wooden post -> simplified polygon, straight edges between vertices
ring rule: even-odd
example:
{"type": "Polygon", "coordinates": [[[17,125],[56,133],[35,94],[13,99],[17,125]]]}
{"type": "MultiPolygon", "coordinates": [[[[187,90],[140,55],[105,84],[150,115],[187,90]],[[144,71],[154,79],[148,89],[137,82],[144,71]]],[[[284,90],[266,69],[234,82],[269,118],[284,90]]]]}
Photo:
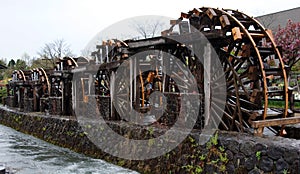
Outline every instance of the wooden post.
{"type": "MultiPolygon", "coordinates": [[[[75,112],[76,107],[80,107],[78,106],[77,105],[77,94],[76,96],[77,92],[77,79],[75,80],[73,80],[72,87],[72,99],[73,103],[72,101],[72,107],[75,112]]],[[[76,114],[75,115],[76,117],[76,114]]]]}
{"type": "Polygon", "coordinates": [[[288,92],[288,96],[290,104],[290,108],[293,112],[295,109],[294,98],[293,89],[289,89],[288,92]]]}
{"type": "Polygon", "coordinates": [[[137,79],[138,75],[137,77],[138,73],[139,67],[139,59],[138,61],[136,57],[134,58],[135,62],[135,68],[134,66],[135,72],[135,109],[138,110],[140,109],[140,95],[141,97],[140,92],[141,92],[140,89],[140,83],[141,83],[139,79],[137,79]]]}
{"type": "Polygon", "coordinates": [[[143,108],[144,107],[145,97],[144,84],[142,76],[142,72],[140,70],[140,74],[139,72],[140,76],[139,74],[141,86],[142,98],[142,102],[141,107],[143,108]]]}
{"type": "Polygon", "coordinates": [[[19,95],[20,97],[19,92],[19,86],[17,90],[16,88],[18,87],[15,87],[14,90],[15,90],[14,94],[15,96],[15,100],[14,98],[15,102],[13,106],[13,107],[17,107],[19,103],[19,95]]]}
{"type": "Polygon", "coordinates": [[[115,96],[114,92],[115,88],[115,72],[113,71],[111,71],[110,86],[110,92],[111,104],[110,102],[111,107],[110,110],[111,108],[110,113],[110,117],[112,120],[116,120],[117,118],[114,107],[115,98],[114,94],[115,96]]]}
{"type": "Polygon", "coordinates": [[[103,56],[102,47],[99,51],[100,55],[100,64],[104,63],[103,62],[103,56]]]}
{"type": "Polygon", "coordinates": [[[94,95],[95,93],[96,92],[91,90],[95,89],[91,87],[94,85],[93,81],[94,83],[93,74],[89,74],[88,85],[88,95],[94,95]]]}
{"type": "Polygon", "coordinates": [[[136,82],[137,84],[136,76],[137,78],[136,67],[136,59],[132,59],[132,63],[133,79],[132,78],[133,82],[131,82],[133,85],[133,92],[132,90],[133,99],[132,99],[135,104],[134,108],[138,108],[136,107],[137,99],[136,101],[137,97],[136,99],[137,91],[137,87],[136,82]]]}
{"type": "Polygon", "coordinates": [[[205,105],[204,107],[205,125],[206,127],[209,123],[210,117],[211,97],[211,48],[209,43],[205,46],[204,51],[204,71],[204,99],[205,105]]]}
{"type": "Polygon", "coordinates": [[[34,84],[33,87],[33,111],[37,111],[37,89],[35,88],[37,88],[34,84]]]}
{"type": "Polygon", "coordinates": [[[133,76],[134,78],[133,74],[134,76],[133,72],[134,73],[133,71],[134,67],[133,63],[133,59],[131,59],[130,58],[129,63],[130,76],[129,74],[130,78],[129,76],[130,81],[129,79],[130,91],[129,93],[130,97],[130,111],[132,111],[133,96],[132,94],[134,93],[133,88],[134,88],[133,85],[134,87],[133,82],[133,76]]]}
{"type": "Polygon", "coordinates": [[[64,97],[65,93],[65,89],[63,88],[65,88],[64,79],[61,79],[60,86],[61,84],[61,92],[62,90],[61,94],[62,92],[61,98],[62,96],[61,103],[61,110],[62,112],[60,113],[64,114],[65,112],[65,103],[64,105],[65,99],[65,95],[64,97]]]}

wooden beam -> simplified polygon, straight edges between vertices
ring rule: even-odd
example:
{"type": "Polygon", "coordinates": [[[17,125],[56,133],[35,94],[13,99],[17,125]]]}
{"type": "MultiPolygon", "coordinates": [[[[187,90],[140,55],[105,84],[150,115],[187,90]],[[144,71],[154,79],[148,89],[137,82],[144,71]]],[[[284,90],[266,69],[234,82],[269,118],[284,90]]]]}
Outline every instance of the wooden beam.
{"type": "Polygon", "coordinates": [[[240,28],[239,27],[235,27],[233,28],[232,29],[232,34],[235,41],[237,40],[241,40],[242,39],[242,35],[240,31],[240,28]]]}
{"type": "Polygon", "coordinates": [[[194,8],[193,10],[194,14],[198,16],[202,13],[204,12],[198,8],[194,8]]]}
{"type": "Polygon", "coordinates": [[[184,18],[188,19],[190,16],[190,14],[182,12],[181,13],[181,17],[184,18]]]}
{"type": "Polygon", "coordinates": [[[225,26],[230,26],[230,22],[227,16],[228,15],[222,15],[220,18],[220,22],[223,28],[227,27],[225,26]]]}
{"type": "Polygon", "coordinates": [[[170,25],[175,25],[179,23],[181,21],[177,19],[175,20],[170,20],[170,25]]]}
{"type": "Polygon", "coordinates": [[[216,16],[217,16],[216,12],[212,9],[210,8],[208,9],[207,9],[206,13],[209,17],[211,20],[216,16]]]}
{"type": "Polygon", "coordinates": [[[300,117],[290,117],[288,118],[280,118],[276,119],[264,120],[252,121],[251,126],[254,128],[260,128],[265,127],[276,126],[292,124],[300,123],[300,117]]]}

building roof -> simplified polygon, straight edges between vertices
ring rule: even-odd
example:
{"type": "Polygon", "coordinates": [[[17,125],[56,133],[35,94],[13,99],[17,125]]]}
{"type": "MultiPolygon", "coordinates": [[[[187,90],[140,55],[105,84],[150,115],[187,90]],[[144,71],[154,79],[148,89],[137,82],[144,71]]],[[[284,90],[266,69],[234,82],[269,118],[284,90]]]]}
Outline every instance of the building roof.
{"type": "Polygon", "coordinates": [[[287,22],[289,19],[293,21],[294,22],[300,22],[300,7],[296,7],[296,8],[286,10],[268,14],[260,16],[255,17],[264,27],[273,30],[271,31],[275,31],[278,29],[278,25],[279,26],[283,27],[286,26],[287,22]]]}

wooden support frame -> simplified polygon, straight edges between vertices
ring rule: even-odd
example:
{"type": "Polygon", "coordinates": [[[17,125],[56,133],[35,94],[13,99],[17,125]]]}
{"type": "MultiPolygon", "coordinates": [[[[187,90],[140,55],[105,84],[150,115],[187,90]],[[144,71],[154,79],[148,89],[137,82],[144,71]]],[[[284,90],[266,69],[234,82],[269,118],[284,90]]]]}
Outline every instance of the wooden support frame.
{"type": "Polygon", "coordinates": [[[82,93],[83,102],[86,103],[88,103],[88,97],[89,96],[85,95],[85,92],[86,88],[85,90],[86,82],[90,81],[89,80],[89,78],[81,78],[82,93]]]}
{"type": "Polygon", "coordinates": [[[300,123],[300,117],[290,117],[286,118],[282,118],[274,119],[264,120],[252,121],[252,126],[253,128],[266,127],[281,125],[295,124],[300,123]]]}
{"type": "Polygon", "coordinates": [[[295,124],[300,123],[300,117],[291,117],[287,118],[282,118],[274,119],[262,120],[252,121],[251,126],[255,129],[254,134],[258,136],[261,136],[263,132],[263,129],[264,127],[279,126],[291,124],[295,124]]]}

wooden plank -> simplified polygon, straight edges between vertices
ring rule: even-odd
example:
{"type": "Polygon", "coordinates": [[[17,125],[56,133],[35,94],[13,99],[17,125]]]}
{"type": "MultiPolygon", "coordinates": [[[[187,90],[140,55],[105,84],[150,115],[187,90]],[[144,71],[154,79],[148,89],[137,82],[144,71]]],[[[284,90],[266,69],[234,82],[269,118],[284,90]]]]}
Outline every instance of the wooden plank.
{"type": "Polygon", "coordinates": [[[204,12],[198,8],[194,8],[193,10],[194,14],[198,16],[202,13],[204,12]]]}
{"type": "MultiPolygon", "coordinates": [[[[241,107],[240,106],[241,111],[247,113],[251,114],[249,113],[253,112],[245,108],[241,107]]],[[[237,107],[236,106],[236,104],[229,103],[227,104],[233,108],[237,107]]]]}
{"type": "Polygon", "coordinates": [[[266,35],[262,33],[250,33],[251,36],[255,38],[261,38],[266,37],[266,35]]]}
{"type": "Polygon", "coordinates": [[[227,27],[225,26],[230,26],[230,22],[227,16],[228,15],[222,15],[220,18],[220,22],[223,28],[227,27]]]}
{"type": "Polygon", "coordinates": [[[170,25],[175,25],[179,23],[179,20],[170,20],[170,25]]]}
{"type": "Polygon", "coordinates": [[[164,44],[166,43],[166,39],[161,37],[154,37],[156,38],[146,39],[140,40],[129,42],[128,43],[129,48],[135,48],[146,47],[155,45],[164,44]]]}
{"type": "Polygon", "coordinates": [[[190,16],[190,14],[182,12],[181,13],[181,17],[184,18],[189,18],[190,16]]]}
{"type": "Polygon", "coordinates": [[[282,118],[274,119],[264,120],[252,121],[251,126],[254,128],[268,127],[273,126],[278,126],[282,125],[295,124],[300,123],[300,117],[291,117],[287,118],[282,118]]]}
{"type": "Polygon", "coordinates": [[[282,69],[278,68],[267,68],[269,69],[264,69],[265,71],[266,76],[272,75],[277,76],[282,76],[283,72],[282,74],[282,69]]]}
{"type": "MultiPolygon", "coordinates": [[[[167,37],[157,37],[139,40],[134,41],[130,41],[127,43],[129,48],[130,49],[134,49],[139,48],[152,46],[157,45],[167,45],[181,43],[186,43],[184,44],[191,43],[200,42],[204,44],[206,44],[206,39],[207,39],[211,42],[215,41],[219,41],[219,39],[223,39],[223,35],[221,33],[217,32],[212,32],[204,33],[200,35],[196,32],[192,33],[186,33],[182,35],[171,35],[167,37]]],[[[165,30],[164,32],[169,32],[165,30]]],[[[161,34],[165,34],[167,33],[163,33],[161,34]]]]}
{"type": "Polygon", "coordinates": [[[242,35],[240,31],[240,28],[239,27],[235,27],[233,28],[232,29],[232,34],[235,41],[237,40],[241,40],[242,39],[242,35]]]}
{"type": "Polygon", "coordinates": [[[206,13],[212,21],[213,17],[217,16],[216,12],[212,9],[210,8],[208,9],[207,9],[206,13]]]}

